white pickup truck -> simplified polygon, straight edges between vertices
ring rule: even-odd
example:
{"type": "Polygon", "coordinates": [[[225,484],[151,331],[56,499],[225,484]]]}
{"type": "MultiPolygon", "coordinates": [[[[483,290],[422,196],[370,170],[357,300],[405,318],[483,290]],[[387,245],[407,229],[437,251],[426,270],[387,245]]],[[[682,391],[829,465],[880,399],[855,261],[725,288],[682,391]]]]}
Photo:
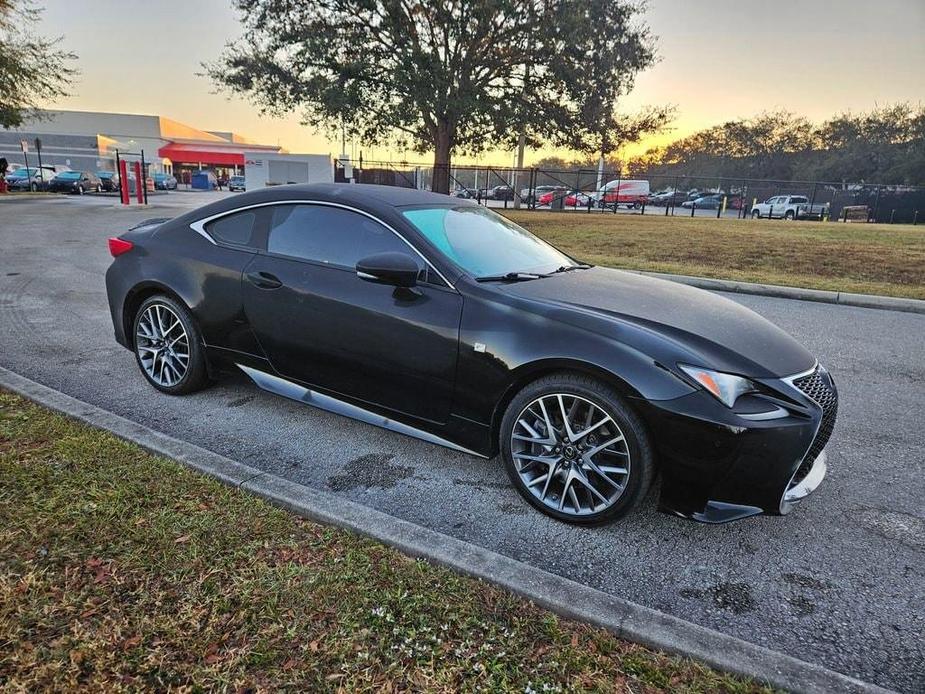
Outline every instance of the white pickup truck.
{"type": "Polygon", "coordinates": [[[790,220],[797,219],[822,219],[827,209],[827,204],[811,204],[807,196],[793,195],[774,196],[762,203],[756,203],[751,210],[751,215],[753,219],[768,218],[777,218],[790,220]]]}

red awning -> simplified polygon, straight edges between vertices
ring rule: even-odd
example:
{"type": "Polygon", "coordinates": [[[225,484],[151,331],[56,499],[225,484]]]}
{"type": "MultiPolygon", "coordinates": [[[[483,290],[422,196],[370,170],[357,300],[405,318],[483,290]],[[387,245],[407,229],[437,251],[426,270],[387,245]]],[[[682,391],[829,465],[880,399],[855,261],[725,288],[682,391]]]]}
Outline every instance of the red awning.
{"type": "Polygon", "coordinates": [[[243,152],[225,151],[218,151],[199,148],[194,145],[185,145],[172,143],[158,149],[158,155],[162,158],[167,158],[174,162],[193,162],[205,165],[219,165],[223,166],[244,165],[244,157],[243,152]]]}

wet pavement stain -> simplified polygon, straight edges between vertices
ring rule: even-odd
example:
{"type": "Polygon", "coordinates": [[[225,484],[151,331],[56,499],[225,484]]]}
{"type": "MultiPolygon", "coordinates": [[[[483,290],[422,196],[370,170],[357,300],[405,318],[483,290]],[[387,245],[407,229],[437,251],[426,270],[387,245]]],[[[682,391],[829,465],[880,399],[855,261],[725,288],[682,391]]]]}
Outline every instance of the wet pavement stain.
{"type": "Polygon", "coordinates": [[[227,403],[227,407],[232,408],[240,407],[252,401],[256,396],[251,395],[240,398],[234,400],[227,403]]]}
{"type": "Polygon", "coordinates": [[[410,477],[414,474],[414,468],[405,466],[393,465],[389,462],[395,457],[391,454],[367,454],[352,460],[345,464],[340,473],[328,478],[328,487],[335,491],[343,491],[360,488],[377,488],[386,489],[395,487],[397,483],[410,477]]]}
{"type": "Polygon", "coordinates": [[[799,616],[806,616],[816,611],[815,603],[809,598],[805,596],[800,595],[787,598],[787,602],[790,604],[794,611],[799,616]]]}
{"type": "Polygon", "coordinates": [[[797,587],[822,591],[832,588],[831,584],[826,581],[821,580],[811,576],[795,572],[782,574],[783,580],[792,585],[797,587]]]}
{"type": "Polygon", "coordinates": [[[739,614],[750,612],[756,609],[756,603],[747,584],[741,583],[731,583],[725,582],[703,589],[684,589],[679,592],[683,597],[704,600],[710,600],[717,607],[739,614]]]}

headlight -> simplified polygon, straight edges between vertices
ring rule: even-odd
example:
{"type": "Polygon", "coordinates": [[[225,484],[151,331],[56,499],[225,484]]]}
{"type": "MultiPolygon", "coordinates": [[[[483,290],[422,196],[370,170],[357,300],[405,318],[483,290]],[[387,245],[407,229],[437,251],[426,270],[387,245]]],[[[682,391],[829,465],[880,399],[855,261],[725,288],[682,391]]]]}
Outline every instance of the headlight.
{"type": "Polygon", "coordinates": [[[756,390],[755,385],[747,379],[741,377],[692,366],[679,364],[679,368],[726,406],[732,408],[739,396],[756,390]]]}

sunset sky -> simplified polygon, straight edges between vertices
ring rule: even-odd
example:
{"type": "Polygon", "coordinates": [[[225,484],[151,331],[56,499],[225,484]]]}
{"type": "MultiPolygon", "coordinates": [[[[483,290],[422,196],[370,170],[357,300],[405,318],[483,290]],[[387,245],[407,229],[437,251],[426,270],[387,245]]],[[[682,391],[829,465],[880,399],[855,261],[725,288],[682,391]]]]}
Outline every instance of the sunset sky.
{"type": "MultiPolygon", "coordinates": [[[[628,111],[643,104],[674,104],[679,112],[672,131],[659,140],[671,139],[719,122],[782,107],[818,120],[846,110],[863,110],[899,100],[925,101],[925,0],[776,0],[715,0],[706,3],[681,0],[651,0],[645,18],[658,38],[660,63],[639,77],[635,91],[625,100],[628,111]]],[[[64,46],[78,54],[81,75],[74,87],[75,96],[54,103],[57,108],[163,115],[204,129],[236,131],[259,142],[278,143],[294,152],[335,152],[340,146],[299,123],[298,114],[281,120],[262,117],[244,99],[216,94],[208,79],[196,76],[200,62],[218,57],[225,42],[241,34],[239,19],[227,0],[96,0],[92,3],[48,0],[40,29],[45,34],[64,35],[64,46]]],[[[365,158],[401,158],[401,152],[384,147],[362,147],[365,158]]],[[[509,163],[513,155],[500,152],[482,158],[485,163],[509,163]]],[[[531,152],[528,163],[546,152],[531,152]]],[[[408,159],[427,160],[412,154],[408,159]]]]}

